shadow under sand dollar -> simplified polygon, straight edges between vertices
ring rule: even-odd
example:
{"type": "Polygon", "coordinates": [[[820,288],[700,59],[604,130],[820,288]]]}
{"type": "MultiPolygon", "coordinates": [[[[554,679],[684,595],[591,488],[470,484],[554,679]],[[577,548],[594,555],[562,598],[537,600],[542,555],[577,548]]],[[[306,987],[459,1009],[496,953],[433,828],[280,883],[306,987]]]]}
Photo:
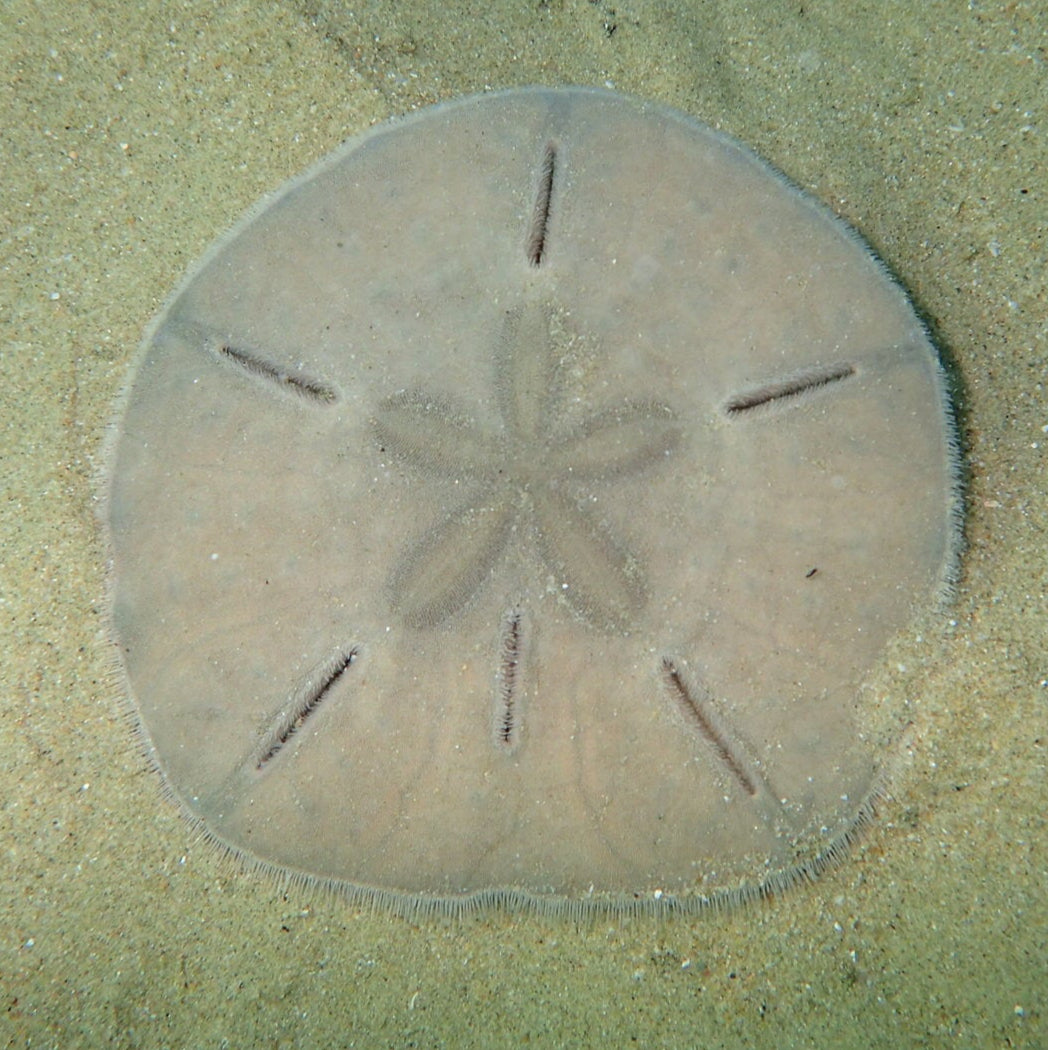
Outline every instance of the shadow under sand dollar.
{"type": "Polygon", "coordinates": [[[936,353],[902,293],[852,234],[735,143],[674,112],[600,91],[529,89],[468,99],[372,130],[291,184],[220,243],[183,286],[146,340],[110,462],[113,625],[149,752],[188,815],[244,860],[408,912],[514,906],[564,912],[697,910],[784,888],[833,862],[871,813],[905,729],[898,704],[859,696],[887,643],[949,592],[959,540],[955,443],[936,353]]]}

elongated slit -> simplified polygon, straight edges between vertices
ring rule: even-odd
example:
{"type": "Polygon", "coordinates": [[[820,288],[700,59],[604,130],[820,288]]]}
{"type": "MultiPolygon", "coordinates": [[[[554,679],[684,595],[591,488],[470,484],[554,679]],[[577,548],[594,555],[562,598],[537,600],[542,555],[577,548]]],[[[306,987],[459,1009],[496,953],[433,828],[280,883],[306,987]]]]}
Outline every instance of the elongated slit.
{"type": "Polygon", "coordinates": [[[316,712],[330,691],[357,658],[358,651],[355,647],[336,653],[317,668],[306,680],[276,715],[255,752],[254,767],[259,773],[274,758],[295,733],[299,731],[316,712]]]}
{"type": "Polygon", "coordinates": [[[684,680],[675,663],[667,657],[662,659],[662,678],[672,699],[688,725],[693,728],[707,745],[726,770],[750,797],[756,797],[759,793],[758,779],[748,768],[750,764],[738,748],[733,745],[713,710],[709,699],[702,690],[691,688],[684,680]]]}
{"type": "Polygon", "coordinates": [[[724,410],[729,417],[736,417],[751,411],[782,402],[788,402],[832,384],[848,379],[856,374],[855,365],[844,362],[835,364],[812,366],[780,380],[770,381],[740,392],[726,402],[724,410]]]}
{"type": "Polygon", "coordinates": [[[537,267],[541,265],[546,253],[553,187],[557,163],[556,149],[553,143],[547,143],[539,170],[539,182],[533,207],[526,244],[526,256],[532,266],[537,267]]]}
{"type": "Polygon", "coordinates": [[[254,352],[233,346],[227,343],[221,343],[215,348],[219,357],[235,366],[247,374],[285,391],[289,391],[317,404],[333,404],[337,398],[335,390],[320,380],[300,372],[293,371],[273,362],[254,352]]]}
{"type": "Polygon", "coordinates": [[[508,753],[516,751],[521,741],[523,688],[523,668],[524,648],[526,640],[522,612],[514,607],[503,618],[500,630],[498,660],[495,691],[493,728],[495,745],[498,750],[508,753]]]}

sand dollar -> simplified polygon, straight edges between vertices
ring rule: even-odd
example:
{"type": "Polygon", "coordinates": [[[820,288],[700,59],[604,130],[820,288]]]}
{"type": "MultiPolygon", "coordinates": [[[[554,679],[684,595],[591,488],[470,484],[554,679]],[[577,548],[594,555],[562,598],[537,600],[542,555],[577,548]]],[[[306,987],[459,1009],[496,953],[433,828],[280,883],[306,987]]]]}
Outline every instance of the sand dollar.
{"type": "Polygon", "coordinates": [[[899,718],[870,710],[861,688],[892,637],[947,591],[958,547],[955,447],[937,354],[903,293],[851,232],[735,142],[674,111],[596,90],[537,88],[473,97],[368,131],[264,202],[196,267],[148,333],[110,458],[112,622],[146,745],[172,793],[215,842],[258,864],[407,911],[515,905],[565,911],[695,909],[781,888],[833,860],[872,811],[899,718]]]}

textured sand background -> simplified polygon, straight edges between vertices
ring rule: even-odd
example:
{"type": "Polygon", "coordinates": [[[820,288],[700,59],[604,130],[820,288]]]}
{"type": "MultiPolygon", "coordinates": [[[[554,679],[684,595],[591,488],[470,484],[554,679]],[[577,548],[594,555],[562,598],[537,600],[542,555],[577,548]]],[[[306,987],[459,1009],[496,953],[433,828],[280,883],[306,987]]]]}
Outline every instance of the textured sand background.
{"type": "Polygon", "coordinates": [[[0,845],[0,1046],[468,1046],[939,1047],[1038,1047],[1048,1044],[1048,777],[1048,482],[1048,298],[1046,294],[1048,17],[1044,3],[687,3],[503,2],[475,21],[476,5],[375,2],[349,10],[320,2],[49,5],[12,0],[0,12],[0,478],[0,845]],[[816,885],[764,906],[687,922],[602,922],[587,928],[509,916],[420,926],[239,875],[192,837],[131,747],[102,635],[104,580],[95,483],[105,429],[145,325],[186,268],[250,203],[374,120],[469,91],[535,82],[602,84],[669,102],[743,139],[865,233],[913,293],[961,377],[960,414],[970,473],[968,551],[953,615],[893,653],[891,685],[909,695],[917,734],[914,757],[880,823],[852,858],[816,885]]]}

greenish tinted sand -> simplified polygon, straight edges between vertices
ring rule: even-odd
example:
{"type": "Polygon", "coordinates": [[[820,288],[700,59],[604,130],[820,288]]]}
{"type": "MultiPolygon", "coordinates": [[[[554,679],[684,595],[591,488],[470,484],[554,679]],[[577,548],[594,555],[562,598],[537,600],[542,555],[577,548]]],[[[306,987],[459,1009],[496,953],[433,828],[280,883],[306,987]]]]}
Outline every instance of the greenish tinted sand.
{"type": "Polygon", "coordinates": [[[1044,1046],[1048,940],[1042,906],[1048,853],[1046,554],[1044,254],[1044,15],[1031,5],[883,4],[870,7],[727,4],[673,17],[660,5],[506,4],[475,24],[455,5],[375,7],[369,20],[272,4],[93,9],[50,11],[16,1],[0,15],[4,174],[0,194],[0,445],[5,479],[0,544],[4,652],[0,673],[0,837],[3,843],[0,1042],[12,1045],[516,1045],[777,1046],[1044,1046]],[[603,84],[664,100],[740,137],[861,230],[912,290],[962,374],[961,421],[971,463],[969,550],[954,614],[894,651],[882,685],[911,697],[915,752],[880,823],[840,870],[772,905],[686,922],[571,925],[503,917],[430,927],[367,914],[239,876],[191,837],[130,745],[100,631],[104,579],[94,487],[105,427],[144,326],[186,265],[253,200],[374,119],[468,91],[533,81],[603,84]]]}

